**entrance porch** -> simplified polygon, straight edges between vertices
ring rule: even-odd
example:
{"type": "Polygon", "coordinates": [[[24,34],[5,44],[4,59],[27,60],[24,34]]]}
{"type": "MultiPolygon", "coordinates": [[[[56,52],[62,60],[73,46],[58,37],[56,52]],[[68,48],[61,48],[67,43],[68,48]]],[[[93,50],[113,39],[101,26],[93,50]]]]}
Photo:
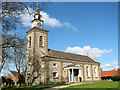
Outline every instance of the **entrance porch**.
{"type": "Polygon", "coordinates": [[[73,65],[69,65],[63,68],[68,70],[69,83],[70,82],[82,82],[83,80],[82,76],[83,78],[82,73],[83,75],[82,71],[82,67],[79,65],[75,65],[71,64],[73,65]]]}

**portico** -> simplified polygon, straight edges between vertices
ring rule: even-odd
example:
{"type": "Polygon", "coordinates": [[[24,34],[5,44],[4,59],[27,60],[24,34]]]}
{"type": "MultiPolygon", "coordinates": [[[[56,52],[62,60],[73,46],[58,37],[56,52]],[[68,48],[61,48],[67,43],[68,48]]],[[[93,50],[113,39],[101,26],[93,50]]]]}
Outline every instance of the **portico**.
{"type": "Polygon", "coordinates": [[[82,75],[82,66],[81,65],[77,65],[73,64],[75,65],[72,64],[71,65],[67,65],[67,66],[63,68],[68,70],[69,83],[70,82],[82,82],[83,81],[82,78],[83,80],[82,75]]]}

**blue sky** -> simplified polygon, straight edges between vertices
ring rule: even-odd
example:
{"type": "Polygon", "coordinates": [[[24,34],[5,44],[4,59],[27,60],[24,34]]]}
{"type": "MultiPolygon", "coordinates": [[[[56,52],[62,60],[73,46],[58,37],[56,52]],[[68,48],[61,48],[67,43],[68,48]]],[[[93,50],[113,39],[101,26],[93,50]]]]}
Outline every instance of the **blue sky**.
{"type": "MultiPolygon", "coordinates": [[[[99,2],[98,3],[92,2],[88,2],[82,3],[84,2],[79,2],[73,3],[67,2],[61,3],[63,2],[53,3],[55,2],[48,4],[47,9],[41,12],[41,13],[45,22],[44,27],[44,29],[49,30],[48,37],[48,48],[57,50],[75,53],[84,55],[88,52],[90,56],[94,57],[96,59],[101,63],[101,68],[102,66],[103,70],[111,70],[115,67],[117,66],[118,60],[118,9],[117,2],[103,2],[105,3],[99,2]]],[[[24,17],[25,24],[24,29],[18,28],[18,32],[21,32],[22,35],[26,37],[26,31],[28,31],[31,27],[31,22],[30,22],[33,18],[34,17],[26,16],[26,14],[20,17],[22,21],[24,17]]],[[[12,65],[9,69],[14,70],[13,66],[12,65]]]]}
{"type": "MultiPolygon", "coordinates": [[[[112,49],[112,52],[101,55],[101,57],[96,58],[97,60],[101,62],[101,66],[105,65],[107,66],[106,64],[113,64],[113,62],[118,62],[118,8],[117,3],[109,3],[111,2],[103,3],[94,3],[90,2],[84,3],[80,2],[74,3],[70,3],[66,2],[68,3],[54,3],[50,4],[45,12],[47,12],[50,16],[55,18],[62,22],[68,22],[73,25],[77,30],[77,32],[73,30],[71,29],[73,28],[59,27],[54,28],[52,27],[46,27],[44,28],[50,30],[48,39],[49,43],[48,44],[49,48],[55,49],[58,50],[65,51],[67,47],[72,47],[79,46],[77,47],[91,46],[91,48],[98,48],[103,50],[104,49],[108,50],[112,49]]],[[[102,69],[105,70],[110,70],[114,68],[114,66],[109,66],[105,68],[102,69]]]]}

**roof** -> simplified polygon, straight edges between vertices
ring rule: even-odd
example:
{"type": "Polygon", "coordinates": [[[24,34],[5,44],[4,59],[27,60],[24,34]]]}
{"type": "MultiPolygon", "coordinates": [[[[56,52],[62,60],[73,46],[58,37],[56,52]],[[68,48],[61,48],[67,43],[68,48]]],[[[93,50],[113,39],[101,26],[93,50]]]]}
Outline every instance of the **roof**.
{"type": "Polygon", "coordinates": [[[71,60],[75,60],[85,62],[100,63],[98,62],[97,62],[91,58],[87,56],[78,54],[69,53],[55,50],[49,49],[48,50],[49,57],[61,58],[71,60]]]}
{"type": "Polygon", "coordinates": [[[117,75],[120,75],[120,69],[116,70],[106,71],[101,72],[101,77],[109,77],[117,75]]]}
{"type": "MultiPolygon", "coordinates": [[[[40,28],[36,27],[34,27],[32,28],[26,32],[26,33],[30,32],[35,29],[35,30],[39,31],[43,31],[48,32],[50,31],[40,28]]],[[[34,20],[33,19],[33,21],[34,21],[34,20]]]]}
{"type": "Polygon", "coordinates": [[[16,71],[10,71],[14,76],[18,76],[18,72],[16,71]]]}

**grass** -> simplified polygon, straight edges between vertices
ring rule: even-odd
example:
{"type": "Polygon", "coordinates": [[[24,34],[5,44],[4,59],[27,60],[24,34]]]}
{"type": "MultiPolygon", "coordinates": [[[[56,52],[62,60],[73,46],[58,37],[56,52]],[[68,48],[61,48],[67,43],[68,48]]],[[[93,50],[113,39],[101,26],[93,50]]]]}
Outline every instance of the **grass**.
{"type": "MultiPolygon", "coordinates": [[[[120,80],[119,82],[117,81],[103,81],[99,82],[95,82],[91,83],[83,84],[72,86],[65,88],[59,89],[62,90],[80,90],[78,89],[83,90],[91,90],[89,89],[93,90],[97,89],[98,90],[120,90],[120,88],[118,84],[119,83],[120,85],[120,80]]],[[[37,89],[41,89],[50,88],[58,86],[69,85],[64,83],[63,83],[61,84],[53,84],[45,85],[33,86],[29,86],[21,85],[19,88],[20,89],[25,89],[26,90],[27,89],[32,90],[33,89],[34,90],[36,88],[37,89]]],[[[15,87],[3,87],[4,90],[11,90],[18,89],[17,87],[13,86],[15,87]]]]}
{"type": "MultiPolygon", "coordinates": [[[[67,85],[69,84],[62,83],[60,84],[52,84],[44,85],[32,86],[26,86],[22,84],[19,88],[20,89],[26,89],[24,90],[29,89],[36,89],[34,88],[42,89],[55,87],[58,86],[67,85]]],[[[9,90],[18,89],[18,88],[14,86],[12,87],[5,87],[1,88],[4,90],[8,90],[9,88],[9,90]]]]}
{"type": "Polygon", "coordinates": [[[95,82],[91,83],[83,84],[72,86],[70,86],[66,88],[60,89],[61,90],[69,90],[75,88],[73,89],[77,88],[76,89],[80,88],[84,90],[92,89],[91,90],[98,88],[96,89],[98,90],[106,90],[107,87],[109,90],[115,90],[117,90],[115,89],[120,90],[120,86],[119,87],[118,82],[120,84],[120,82],[116,81],[102,81],[100,82],[95,82]],[[111,88],[112,89],[110,89],[110,88],[111,88]]]}

